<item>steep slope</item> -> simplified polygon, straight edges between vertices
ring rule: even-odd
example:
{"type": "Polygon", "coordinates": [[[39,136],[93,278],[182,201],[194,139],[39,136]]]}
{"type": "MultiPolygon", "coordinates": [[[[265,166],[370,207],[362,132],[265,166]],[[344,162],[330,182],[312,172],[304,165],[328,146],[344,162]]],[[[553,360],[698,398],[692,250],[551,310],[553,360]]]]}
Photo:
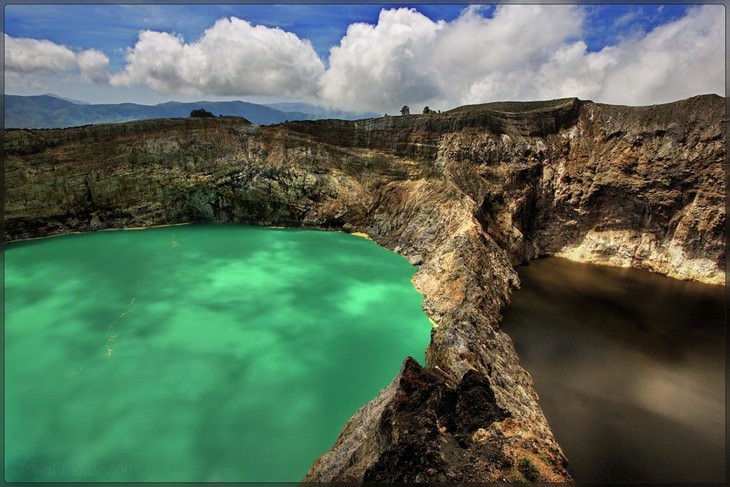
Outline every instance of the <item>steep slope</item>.
{"type": "Polygon", "coordinates": [[[664,105],[634,108],[577,102],[573,122],[562,129],[533,138],[524,130],[517,132],[504,131],[498,138],[485,134],[452,133],[441,141],[456,178],[479,208],[479,217],[492,236],[518,260],[545,254],[557,254],[577,260],[643,268],[671,276],[719,284],[724,283],[725,185],[724,99],[714,96],[704,96],[664,105]]]}
{"type": "Polygon", "coordinates": [[[366,232],[382,246],[395,250],[419,266],[413,283],[425,297],[424,309],[435,323],[424,369],[408,360],[391,385],[352,417],[334,446],[314,463],[305,481],[494,481],[538,478],[547,481],[567,480],[566,461],[542,413],[529,374],[522,369],[509,337],[499,329],[500,312],[519,280],[513,265],[541,255],[559,253],[575,259],[646,268],[672,276],[717,283],[724,282],[725,177],[724,98],[703,96],[666,105],[637,108],[609,106],[571,99],[548,102],[492,104],[464,107],[446,113],[355,121],[290,122],[279,126],[257,127],[242,119],[161,120],[60,130],[6,130],[6,240],[93,229],[200,221],[241,222],[366,232]]]}

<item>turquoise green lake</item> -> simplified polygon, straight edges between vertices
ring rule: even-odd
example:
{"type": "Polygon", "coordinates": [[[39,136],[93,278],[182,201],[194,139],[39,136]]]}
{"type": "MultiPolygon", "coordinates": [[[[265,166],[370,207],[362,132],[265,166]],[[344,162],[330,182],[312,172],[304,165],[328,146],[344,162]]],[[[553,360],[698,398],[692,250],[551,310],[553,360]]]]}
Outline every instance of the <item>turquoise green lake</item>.
{"type": "Polygon", "coordinates": [[[197,481],[299,482],[315,459],[333,444],[346,420],[393,379],[408,354],[423,363],[431,326],[421,307],[423,298],[409,282],[416,269],[401,257],[365,239],[341,233],[222,225],[194,225],[132,231],[117,231],[68,236],[11,244],[5,248],[5,445],[6,478],[10,481],[197,481]]]}

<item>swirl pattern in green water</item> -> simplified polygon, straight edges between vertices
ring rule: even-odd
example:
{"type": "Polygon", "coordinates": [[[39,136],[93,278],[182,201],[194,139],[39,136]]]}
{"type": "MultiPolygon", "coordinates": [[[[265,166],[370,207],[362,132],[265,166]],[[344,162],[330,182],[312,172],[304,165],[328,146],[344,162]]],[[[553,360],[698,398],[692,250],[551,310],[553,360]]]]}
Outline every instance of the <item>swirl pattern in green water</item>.
{"type": "Polygon", "coordinates": [[[391,381],[407,354],[423,362],[431,325],[421,309],[422,297],[408,281],[416,269],[404,259],[367,240],[340,233],[221,225],[94,233],[12,244],[5,249],[6,361],[5,458],[8,481],[299,481],[317,456],[330,448],[347,419],[391,381]]]}

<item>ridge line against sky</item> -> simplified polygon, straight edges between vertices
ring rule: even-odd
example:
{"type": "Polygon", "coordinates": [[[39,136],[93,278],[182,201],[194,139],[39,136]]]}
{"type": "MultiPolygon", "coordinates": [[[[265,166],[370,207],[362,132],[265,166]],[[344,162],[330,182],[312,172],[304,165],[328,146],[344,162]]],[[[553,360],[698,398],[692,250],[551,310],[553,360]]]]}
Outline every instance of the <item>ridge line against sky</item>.
{"type": "Polygon", "coordinates": [[[240,99],[254,102],[305,101],[343,110],[396,113],[402,105],[446,109],[465,104],[504,100],[527,100],[577,97],[607,103],[641,105],[667,102],[709,92],[725,96],[725,6],[709,5],[406,5],[55,5],[7,5],[5,11],[5,94],[32,94],[51,93],[95,103],[187,101],[240,99]]]}

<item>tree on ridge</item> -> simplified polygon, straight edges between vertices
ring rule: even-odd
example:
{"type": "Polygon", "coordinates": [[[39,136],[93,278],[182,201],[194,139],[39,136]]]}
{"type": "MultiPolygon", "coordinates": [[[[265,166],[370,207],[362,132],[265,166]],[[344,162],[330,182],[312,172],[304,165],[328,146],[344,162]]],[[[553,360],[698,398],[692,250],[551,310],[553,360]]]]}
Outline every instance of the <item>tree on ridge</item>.
{"type": "Polygon", "coordinates": [[[202,108],[198,108],[200,109],[193,109],[190,113],[190,117],[214,117],[214,115],[210,112],[202,108]]]}

